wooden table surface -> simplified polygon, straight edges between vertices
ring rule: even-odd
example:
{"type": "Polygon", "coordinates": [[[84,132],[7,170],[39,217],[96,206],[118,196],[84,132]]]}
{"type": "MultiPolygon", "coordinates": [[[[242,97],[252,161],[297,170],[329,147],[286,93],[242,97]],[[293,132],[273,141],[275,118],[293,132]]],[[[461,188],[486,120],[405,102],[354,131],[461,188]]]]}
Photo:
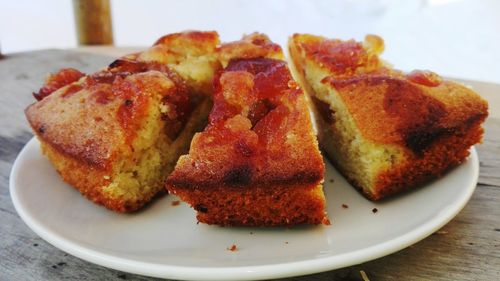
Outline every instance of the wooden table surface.
{"type": "MultiPolygon", "coordinates": [[[[46,74],[64,67],[75,67],[85,72],[92,72],[108,64],[112,57],[79,52],[56,50],[45,50],[35,52],[15,54],[0,59],[0,280],[158,280],[154,278],[144,277],[117,271],[89,263],[63,252],[44,241],[26,226],[15,211],[9,193],[9,174],[13,163],[19,151],[32,136],[31,132],[24,117],[23,109],[34,100],[30,94],[39,88],[46,74]]],[[[486,133],[484,144],[477,146],[480,160],[480,172],[479,183],[473,196],[464,209],[449,223],[439,231],[416,244],[391,255],[365,263],[337,270],[306,276],[290,278],[282,280],[363,280],[360,271],[364,271],[370,281],[379,280],[500,280],[500,99],[490,91],[485,97],[490,101],[490,116],[485,125],[486,133]]],[[[493,89],[500,86],[483,84],[483,89],[493,89]]]]}

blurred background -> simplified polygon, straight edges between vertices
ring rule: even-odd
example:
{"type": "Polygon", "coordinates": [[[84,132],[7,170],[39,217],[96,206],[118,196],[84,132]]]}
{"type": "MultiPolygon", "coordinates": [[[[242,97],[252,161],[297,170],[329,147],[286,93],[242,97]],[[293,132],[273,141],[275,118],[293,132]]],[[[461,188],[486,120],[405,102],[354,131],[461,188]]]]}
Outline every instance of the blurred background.
{"type": "MultiPolygon", "coordinates": [[[[188,29],[217,30],[221,35],[222,40],[236,40],[244,33],[259,31],[268,34],[272,40],[284,45],[289,35],[296,32],[304,32],[345,39],[354,38],[361,41],[366,33],[380,34],[386,41],[384,58],[402,70],[421,69],[430,69],[447,76],[500,83],[500,0],[411,0],[407,1],[385,0],[318,0],[314,1],[284,0],[223,0],[201,1],[190,0],[176,1],[148,0],[109,0],[109,4],[110,40],[104,42],[119,47],[143,48],[152,44],[156,39],[164,34],[188,29]]],[[[50,48],[79,48],[78,34],[76,22],[81,21],[82,11],[77,7],[86,1],[57,0],[18,0],[3,1],[0,13],[0,47],[3,54],[50,48]]],[[[83,20],[93,16],[95,21],[103,20],[103,12],[91,11],[83,20]]],[[[94,33],[100,32],[93,27],[94,33]]]]}

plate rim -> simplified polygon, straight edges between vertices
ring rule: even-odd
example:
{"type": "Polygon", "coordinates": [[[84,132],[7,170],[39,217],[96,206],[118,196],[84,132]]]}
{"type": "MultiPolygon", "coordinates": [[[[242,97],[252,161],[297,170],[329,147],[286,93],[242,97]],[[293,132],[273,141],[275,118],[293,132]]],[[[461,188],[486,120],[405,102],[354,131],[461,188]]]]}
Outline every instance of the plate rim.
{"type": "Polygon", "coordinates": [[[274,278],[282,278],[312,274],[337,269],[356,264],[362,263],[388,255],[403,249],[424,239],[451,221],[465,206],[476,189],[479,175],[479,161],[476,149],[472,145],[467,161],[471,163],[473,177],[467,187],[451,208],[447,208],[427,222],[405,234],[384,242],[354,251],[337,255],[320,257],[313,259],[272,264],[226,267],[198,267],[173,265],[145,262],[128,259],[86,248],[71,241],[46,228],[29,215],[27,211],[24,209],[16,190],[15,182],[20,171],[21,160],[27,153],[29,147],[40,144],[34,136],[24,146],[14,161],[9,177],[9,192],[15,208],[17,212],[26,225],[40,237],[57,248],[88,262],[117,270],[146,276],[187,280],[254,280],[274,278]]]}

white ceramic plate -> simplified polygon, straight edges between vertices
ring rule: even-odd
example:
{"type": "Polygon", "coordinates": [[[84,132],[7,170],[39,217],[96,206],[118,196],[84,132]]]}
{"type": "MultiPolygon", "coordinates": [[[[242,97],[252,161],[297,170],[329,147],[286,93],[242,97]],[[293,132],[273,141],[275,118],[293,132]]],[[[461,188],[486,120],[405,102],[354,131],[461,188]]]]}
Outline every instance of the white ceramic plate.
{"type": "Polygon", "coordinates": [[[179,279],[218,280],[242,280],[286,277],[320,272],[360,263],[390,254],[419,241],[437,230],[453,218],[464,206],[474,191],[478,176],[478,160],[476,152],[472,147],[471,155],[466,162],[449,172],[446,176],[423,187],[381,203],[370,202],[357,193],[328,163],[325,184],[329,215],[333,224],[329,226],[260,229],[256,228],[227,228],[197,224],[194,211],[183,203],[177,206],[170,204],[178,198],[170,195],[160,198],[143,211],[135,214],[116,214],[86,200],[74,189],[62,182],[46,158],[41,155],[38,140],[32,139],[23,149],[14,164],[10,178],[10,191],[16,210],[30,228],[49,243],[73,255],[93,263],[128,272],[151,276],[179,279]],[[227,250],[234,244],[238,247],[236,251],[227,250]],[[371,211],[377,207],[377,214],[371,211]],[[342,204],[348,205],[347,210],[342,204]]]}

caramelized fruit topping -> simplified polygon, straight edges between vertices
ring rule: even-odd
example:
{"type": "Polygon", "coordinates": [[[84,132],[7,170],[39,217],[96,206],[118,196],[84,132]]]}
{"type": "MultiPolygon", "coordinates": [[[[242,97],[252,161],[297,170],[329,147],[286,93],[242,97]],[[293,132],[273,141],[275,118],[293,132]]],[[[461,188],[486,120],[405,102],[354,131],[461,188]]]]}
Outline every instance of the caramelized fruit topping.
{"type": "Polygon", "coordinates": [[[46,97],[55,91],[65,86],[78,80],[85,75],[85,74],[75,69],[71,68],[64,68],[55,73],[48,76],[43,86],[37,93],[33,93],[33,96],[39,101],[46,97]]]}
{"type": "Polygon", "coordinates": [[[210,115],[210,124],[213,125],[219,122],[240,114],[249,119],[253,127],[267,114],[279,105],[283,96],[291,89],[296,90],[297,87],[290,74],[284,61],[265,58],[259,58],[257,59],[240,59],[230,61],[226,69],[218,74],[215,83],[214,106],[210,115]]]}
{"type": "Polygon", "coordinates": [[[406,75],[406,77],[409,81],[422,85],[430,87],[434,87],[439,86],[442,80],[442,78],[437,74],[431,71],[427,70],[414,70],[406,75]]]}
{"type": "Polygon", "coordinates": [[[214,104],[210,117],[209,124],[203,133],[195,143],[196,148],[190,151],[204,151],[212,156],[204,155],[204,158],[217,158],[219,154],[206,151],[217,151],[217,147],[229,145],[232,149],[225,149],[225,153],[230,154],[234,165],[239,167],[238,173],[229,175],[227,179],[231,179],[231,184],[235,184],[234,179],[242,180],[251,176],[254,168],[265,164],[267,160],[262,155],[280,155],[286,142],[290,128],[296,122],[291,120],[298,114],[293,108],[296,103],[296,99],[301,93],[296,83],[291,82],[292,78],[284,61],[264,58],[256,59],[240,59],[230,61],[227,67],[217,75],[215,81],[214,104]],[[272,153],[261,153],[262,149],[272,153]],[[252,164],[249,167],[249,160],[252,164]]]}
{"type": "Polygon", "coordinates": [[[311,55],[320,65],[321,67],[325,67],[332,71],[337,76],[350,75],[357,73],[361,70],[365,72],[377,69],[381,64],[378,55],[383,51],[384,47],[383,41],[380,37],[373,35],[367,35],[363,44],[352,40],[344,41],[335,39],[327,40],[312,40],[307,42],[303,42],[302,46],[307,54],[311,55]]]}

